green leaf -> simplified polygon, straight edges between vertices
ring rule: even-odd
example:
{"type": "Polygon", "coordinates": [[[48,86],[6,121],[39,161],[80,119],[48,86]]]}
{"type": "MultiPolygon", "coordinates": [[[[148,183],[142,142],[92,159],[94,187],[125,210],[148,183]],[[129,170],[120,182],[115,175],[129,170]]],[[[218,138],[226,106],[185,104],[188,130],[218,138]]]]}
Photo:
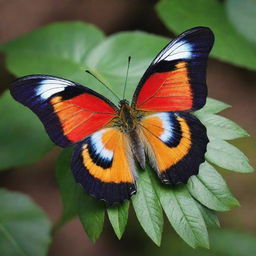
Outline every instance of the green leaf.
{"type": "Polygon", "coordinates": [[[139,170],[138,172],[139,176],[137,182],[137,194],[132,197],[132,201],[135,212],[138,219],[142,227],[147,234],[154,242],[156,245],[160,246],[161,242],[161,238],[163,229],[163,218],[162,209],[160,203],[152,185],[148,172],[152,170],[147,169],[145,170],[139,170]]]}
{"type": "Polygon", "coordinates": [[[70,169],[70,165],[71,155],[73,148],[68,148],[63,150],[59,157],[57,164],[56,174],[57,180],[60,189],[63,205],[63,213],[61,218],[57,224],[56,228],[62,225],[67,221],[77,216],[78,215],[83,226],[85,231],[90,239],[94,242],[98,239],[103,229],[104,224],[105,206],[103,202],[98,201],[87,194],[83,190],[81,186],[75,182],[74,178],[70,169]]]}
{"type": "Polygon", "coordinates": [[[1,49],[6,55],[6,63],[8,70],[17,76],[21,76],[33,74],[45,74],[58,76],[78,82],[85,85],[90,88],[95,89],[94,87],[101,84],[94,78],[83,71],[89,67],[85,67],[85,60],[92,49],[104,39],[103,33],[94,26],[80,22],[64,22],[62,23],[54,23],[37,30],[2,46],[1,49]],[[70,35],[72,35],[72,41],[70,36],[70,35]]]}
{"type": "Polygon", "coordinates": [[[225,141],[214,139],[216,140],[211,140],[209,144],[208,145],[206,155],[205,155],[207,160],[212,163],[225,169],[226,169],[238,172],[243,172],[245,173],[254,171],[251,165],[249,164],[248,159],[241,151],[234,146],[225,141]]]}
{"type": "Polygon", "coordinates": [[[48,137],[42,125],[37,117],[29,110],[13,100],[10,95],[9,92],[5,92],[0,98],[0,114],[1,118],[0,133],[0,153],[0,170],[2,170],[16,166],[20,166],[22,165],[29,164],[38,160],[50,150],[53,146],[48,137]]]}
{"type": "Polygon", "coordinates": [[[99,237],[103,229],[104,225],[105,207],[104,202],[100,201],[98,201],[92,197],[85,193],[82,193],[80,197],[79,208],[79,217],[85,231],[92,242],[95,242],[99,237]]]}
{"type": "Polygon", "coordinates": [[[200,170],[198,175],[191,176],[187,184],[187,187],[192,196],[205,206],[213,210],[221,211],[225,211],[229,210],[234,206],[239,205],[238,201],[233,197],[225,182],[219,173],[218,173],[209,163],[205,162],[200,165],[200,170]]]}
{"type": "MultiPolygon", "coordinates": [[[[127,67],[127,62],[128,56],[132,56],[127,84],[126,99],[131,100],[134,91],[140,79],[148,66],[158,52],[170,41],[166,38],[143,32],[121,32],[123,33],[118,33],[111,36],[94,48],[86,60],[86,66],[111,88],[121,97],[122,97],[124,81],[127,67]],[[144,42],[147,42],[147,46],[144,48],[144,42]]],[[[113,96],[107,92],[107,96],[117,104],[117,99],[113,98],[113,96]]]]}
{"type": "Polygon", "coordinates": [[[220,223],[218,218],[214,211],[204,206],[200,203],[196,201],[197,206],[201,213],[207,226],[211,228],[218,228],[220,227],[220,223]]]}
{"type": "Polygon", "coordinates": [[[255,20],[256,14],[256,1],[254,0],[228,0],[224,3],[226,3],[226,10],[229,20],[233,26],[237,29],[238,32],[248,40],[253,43],[255,44],[256,42],[256,29],[255,25],[256,19],[255,20]]]}
{"type": "Polygon", "coordinates": [[[11,192],[4,189],[0,189],[0,203],[1,207],[0,216],[0,254],[4,256],[43,256],[47,254],[49,244],[51,240],[50,235],[50,230],[51,226],[49,220],[40,208],[26,196],[19,193],[11,192]]]}
{"type": "Polygon", "coordinates": [[[121,239],[126,227],[128,219],[129,207],[129,201],[126,201],[121,204],[110,206],[107,209],[108,216],[111,224],[114,230],[116,235],[117,235],[118,239],[121,239]]]}
{"type": "MultiPolygon", "coordinates": [[[[17,76],[21,76],[36,73],[42,73],[62,76],[70,79],[79,77],[82,81],[84,77],[84,71],[80,69],[83,65],[83,60],[92,48],[103,39],[103,33],[92,26],[77,22],[72,23],[56,23],[37,30],[16,40],[1,46],[1,50],[6,54],[6,63],[8,70],[17,76]],[[70,40],[70,35],[72,35],[72,40],[70,40]]],[[[10,97],[9,92],[7,92],[0,98],[0,111],[2,123],[0,127],[0,149],[1,153],[0,158],[0,169],[4,169],[16,166],[28,164],[36,161],[52,148],[52,144],[49,139],[42,125],[36,116],[29,110],[10,97]]]]}
{"type": "Polygon", "coordinates": [[[69,77],[74,77],[77,75],[71,73],[75,72],[84,73],[81,69],[84,60],[92,48],[105,38],[104,37],[103,33],[94,26],[80,22],[63,22],[61,23],[54,23],[44,27],[8,43],[2,46],[1,49],[7,55],[7,66],[10,71],[17,76],[21,76],[38,72],[69,77]],[[33,63],[29,62],[34,59],[33,63]]]}
{"type": "Polygon", "coordinates": [[[154,182],[154,186],[162,206],[167,217],[169,221],[175,230],[180,236],[184,241],[194,248],[198,247],[202,247],[209,248],[208,234],[204,220],[201,213],[198,208],[194,200],[191,196],[187,190],[185,186],[181,185],[173,188],[159,184],[161,183],[154,182]]]}
{"type": "Polygon", "coordinates": [[[224,117],[218,115],[212,114],[208,114],[204,113],[204,114],[197,115],[197,116],[200,120],[207,128],[207,134],[209,138],[214,138],[221,139],[230,140],[242,137],[249,136],[249,134],[242,128],[238,125],[232,121],[224,117]]]}
{"type": "Polygon", "coordinates": [[[232,107],[231,106],[225,103],[218,100],[207,97],[206,103],[204,107],[200,110],[195,112],[196,115],[202,115],[206,113],[211,113],[213,114],[218,113],[230,107],[232,107]]]}
{"type": "Polygon", "coordinates": [[[180,33],[190,28],[197,26],[207,26],[211,28],[215,35],[215,43],[211,55],[224,61],[250,69],[256,69],[256,59],[255,57],[256,45],[246,40],[230,23],[225,11],[225,5],[219,1],[213,0],[194,0],[192,5],[190,0],[161,0],[157,5],[157,11],[164,24],[172,31],[176,33],[180,33]]]}
{"type": "Polygon", "coordinates": [[[60,155],[57,162],[56,173],[56,177],[58,185],[60,190],[62,201],[63,207],[63,211],[61,219],[59,222],[59,226],[60,225],[73,218],[77,216],[78,214],[80,200],[80,196],[83,196],[83,192],[81,186],[75,182],[73,175],[70,168],[71,157],[73,149],[72,147],[63,150],[60,155]]]}

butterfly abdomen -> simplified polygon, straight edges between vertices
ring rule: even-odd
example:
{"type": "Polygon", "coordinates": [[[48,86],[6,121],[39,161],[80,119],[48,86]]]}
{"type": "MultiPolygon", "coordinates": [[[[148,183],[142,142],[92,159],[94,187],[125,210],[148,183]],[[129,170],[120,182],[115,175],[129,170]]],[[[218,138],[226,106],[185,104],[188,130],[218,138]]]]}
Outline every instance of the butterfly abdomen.
{"type": "Polygon", "coordinates": [[[119,122],[120,128],[124,133],[126,133],[129,139],[131,149],[134,156],[137,161],[142,168],[146,167],[145,166],[145,156],[144,147],[140,137],[138,133],[138,127],[137,127],[139,120],[137,113],[137,111],[130,106],[129,105],[128,101],[124,100],[123,100],[121,101],[120,102],[120,107],[119,118],[120,118],[119,122]]]}
{"type": "Polygon", "coordinates": [[[139,135],[138,130],[137,128],[136,130],[129,131],[129,138],[132,152],[140,166],[144,169],[145,167],[145,152],[143,143],[139,135]]]}

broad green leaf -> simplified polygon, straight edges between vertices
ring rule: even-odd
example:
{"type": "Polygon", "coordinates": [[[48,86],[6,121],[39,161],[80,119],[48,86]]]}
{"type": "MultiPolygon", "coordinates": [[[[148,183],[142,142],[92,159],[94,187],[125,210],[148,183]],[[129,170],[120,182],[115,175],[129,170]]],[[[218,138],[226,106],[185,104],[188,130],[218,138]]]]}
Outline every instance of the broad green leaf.
{"type": "MultiPolygon", "coordinates": [[[[94,47],[104,39],[103,33],[95,27],[86,23],[76,22],[66,22],[62,23],[54,23],[37,30],[2,46],[1,49],[6,55],[6,63],[8,70],[17,76],[21,76],[33,74],[43,74],[59,76],[82,84],[93,89],[100,84],[97,80],[85,72],[86,67],[84,63],[87,56],[92,49],[94,47]]],[[[102,86],[98,87],[102,89],[102,86]]]]}
{"type": "Polygon", "coordinates": [[[219,173],[218,173],[209,163],[205,162],[200,165],[200,170],[198,175],[191,176],[187,184],[187,187],[192,196],[204,205],[209,208],[213,210],[220,211],[225,211],[229,210],[234,206],[239,205],[238,201],[233,197],[225,182],[219,173]]]}
{"type": "Polygon", "coordinates": [[[207,226],[210,228],[218,228],[220,227],[220,223],[218,218],[214,211],[210,209],[209,209],[200,203],[196,201],[197,206],[201,213],[207,226]]]}
{"type": "Polygon", "coordinates": [[[80,71],[81,65],[92,48],[104,39],[103,33],[94,26],[80,22],[63,22],[61,23],[55,23],[36,30],[4,45],[0,49],[7,54],[7,66],[9,70],[18,76],[39,72],[45,72],[56,75],[64,75],[66,76],[71,75],[73,70],[69,70],[72,66],[77,69],[76,72],[80,71]],[[35,63],[29,63],[31,59],[37,60],[38,65],[34,66],[35,63]],[[27,63],[27,66],[19,65],[23,63],[27,63]],[[27,58],[21,58],[21,56],[27,56],[27,58]],[[56,66],[57,62],[60,65],[56,66]]]}
{"type": "MultiPolygon", "coordinates": [[[[42,73],[62,76],[70,79],[75,78],[86,78],[82,69],[82,59],[86,58],[89,51],[98,43],[103,40],[102,32],[90,25],[78,22],[73,23],[56,23],[37,30],[16,40],[1,46],[1,50],[6,54],[6,63],[8,70],[17,76],[21,76],[36,73],[42,73]]],[[[0,98],[0,111],[2,123],[0,127],[0,169],[8,168],[31,163],[39,159],[52,148],[52,144],[49,139],[42,125],[36,116],[29,110],[18,103],[7,92],[0,98]]]]}
{"type": "Polygon", "coordinates": [[[169,221],[175,230],[181,237],[184,241],[194,248],[199,247],[209,247],[208,234],[204,220],[201,213],[196,204],[194,200],[191,196],[187,190],[185,186],[181,185],[174,188],[162,185],[154,181],[154,186],[162,206],[167,217],[169,221]]]}
{"type": "Polygon", "coordinates": [[[255,27],[256,21],[256,1],[254,0],[228,0],[224,3],[226,3],[226,10],[228,18],[232,25],[236,28],[238,32],[251,42],[255,44],[256,42],[256,25],[255,27]]]}
{"type": "Polygon", "coordinates": [[[77,216],[79,208],[80,198],[83,194],[82,187],[81,189],[80,185],[75,182],[73,175],[70,168],[71,157],[73,148],[67,148],[62,151],[59,157],[57,162],[56,173],[56,177],[58,185],[60,190],[62,201],[63,206],[63,210],[62,217],[60,221],[60,225],[69,220],[77,216]]]}
{"type": "Polygon", "coordinates": [[[209,144],[208,145],[206,155],[205,155],[207,160],[212,163],[225,169],[231,170],[234,171],[247,173],[248,172],[252,172],[254,171],[251,165],[249,164],[248,159],[239,149],[225,141],[215,139],[217,140],[211,140],[209,144]]]}
{"type": "Polygon", "coordinates": [[[85,231],[92,242],[95,242],[99,237],[103,229],[104,225],[105,207],[104,202],[100,201],[98,201],[92,197],[85,193],[81,193],[80,197],[79,208],[79,217],[85,231]]]}
{"type": "Polygon", "coordinates": [[[149,169],[143,170],[138,170],[139,177],[137,181],[137,194],[132,197],[132,201],[135,212],[138,219],[142,227],[149,237],[160,247],[161,242],[161,238],[163,229],[163,218],[162,209],[160,203],[152,185],[151,180],[149,176],[149,169]]]}
{"type": "Polygon", "coordinates": [[[107,209],[108,216],[111,224],[114,230],[116,235],[117,235],[118,239],[121,239],[126,227],[128,219],[129,207],[129,201],[126,201],[121,204],[110,206],[107,209]]]}
{"type": "Polygon", "coordinates": [[[49,139],[42,125],[37,117],[29,110],[12,99],[9,92],[7,90],[0,98],[0,114],[1,118],[0,133],[0,170],[2,170],[16,166],[20,166],[22,165],[29,164],[38,160],[44,155],[51,149],[53,145],[49,139]]]}
{"type": "Polygon", "coordinates": [[[0,214],[0,255],[7,256],[46,256],[51,239],[50,236],[50,230],[51,226],[49,220],[40,208],[26,196],[22,194],[14,192],[10,192],[4,189],[0,189],[0,203],[1,207],[0,214]]]}
{"type": "Polygon", "coordinates": [[[249,134],[242,128],[238,125],[232,121],[224,117],[218,115],[205,113],[203,114],[197,115],[202,123],[207,127],[207,134],[209,138],[215,138],[219,139],[230,140],[242,137],[249,136],[249,134]]]}
{"type": "Polygon", "coordinates": [[[202,115],[206,113],[211,113],[213,114],[218,113],[230,107],[232,107],[231,106],[225,103],[218,100],[214,99],[208,97],[206,101],[206,103],[204,107],[200,110],[194,113],[197,115],[202,115]]]}
{"type": "Polygon", "coordinates": [[[81,186],[75,183],[74,178],[70,169],[70,165],[71,155],[73,148],[67,148],[62,151],[58,160],[56,172],[57,182],[59,186],[61,194],[63,205],[63,213],[61,218],[58,223],[57,228],[62,225],[67,221],[73,218],[78,215],[83,226],[89,238],[94,242],[98,239],[103,229],[104,223],[105,206],[104,203],[96,200],[84,192],[81,186]]]}
{"type": "Polygon", "coordinates": [[[180,33],[190,28],[197,26],[207,26],[211,28],[215,35],[215,43],[211,55],[224,61],[250,69],[256,69],[256,60],[255,56],[256,46],[244,38],[230,23],[225,11],[225,6],[222,2],[215,0],[194,0],[192,4],[190,0],[161,0],[157,5],[157,11],[164,24],[172,31],[176,33],[180,33]]]}
{"type": "MultiPolygon", "coordinates": [[[[167,44],[169,40],[163,37],[143,32],[122,32],[111,36],[94,48],[86,59],[85,65],[111,88],[121,97],[123,92],[125,75],[126,73],[128,56],[131,56],[131,60],[127,84],[126,99],[131,100],[134,91],[141,77],[156,54],[167,44]],[[146,47],[143,43],[147,42],[146,47]]],[[[116,98],[110,98],[115,102],[117,102],[116,98]]]]}

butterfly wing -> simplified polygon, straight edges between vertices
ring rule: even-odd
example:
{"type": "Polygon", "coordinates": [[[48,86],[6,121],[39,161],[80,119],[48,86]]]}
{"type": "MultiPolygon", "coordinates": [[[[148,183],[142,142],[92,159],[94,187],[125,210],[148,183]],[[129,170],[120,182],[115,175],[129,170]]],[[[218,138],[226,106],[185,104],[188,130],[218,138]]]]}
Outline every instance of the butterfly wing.
{"type": "Polygon", "coordinates": [[[12,95],[15,99],[31,109],[35,113],[36,113],[42,122],[49,136],[55,144],[65,147],[79,141],[108,124],[116,115],[116,106],[99,94],[83,86],[68,80],[52,76],[38,75],[25,76],[27,77],[20,78],[13,82],[10,90],[12,95]]]}
{"type": "Polygon", "coordinates": [[[199,166],[204,160],[204,155],[206,151],[206,147],[208,140],[206,133],[206,129],[196,117],[186,112],[175,113],[169,112],[161,112],[146,116],[141,120],[140,127],[140,134],[143,139],[145,150],[146,148],[151,165],[161,179],[162,183],[169,184],[186,183],[189,177],[198,173],[199,166]]]}
{"type": "Polygon", "coordinates": [[[211,30],[205,27],[196,27],[183,33],[170,43],[158,54],[144,74],[134,94],[132,105],[138,109],[148,111],[181,111],[188,110],[192,111],[197,110],[203,107],[205,103],[207,94],[206,79],[206,64],[209,53],[213,45],[214,40],[214,36],[211,30]]]}
{"type": "Polygon", "coordinates": [[[116,128],[104,128],[94,133],[78,144],[75,149],[73,154],[71,167],[76,180],[76,181],[82,185],[87,193],[99,199],[104,200],[110,203],[121,202],[131,197],[136,192],[135,183],[135,165],[127,135],[116,128]]]}

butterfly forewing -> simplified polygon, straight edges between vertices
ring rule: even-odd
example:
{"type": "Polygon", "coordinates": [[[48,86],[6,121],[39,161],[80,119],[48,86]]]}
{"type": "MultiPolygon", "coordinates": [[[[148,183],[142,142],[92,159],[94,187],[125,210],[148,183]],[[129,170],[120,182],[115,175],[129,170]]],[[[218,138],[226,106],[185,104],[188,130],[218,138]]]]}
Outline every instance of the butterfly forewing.
{"type": "Polygon", "coordinates": [[[208,55],[212,47],[214,40],[213,34],[209,28],[201,27],[196,27],[185,32],[167,45],[157,56],[146,71],[139,83],[134,95],[132,104],[138,109],[146,111],[185,111],[183,110],[193,111],[202,108],[205,103],[207,94],[206,79],[206,67],[208,55]]]}
{"type": "Polygon", "coordinates": [[[13,97],[36,113],[42,122],[49,136],[55,144],[64,147],[68,146],[81,140],[109,123],[116,115],[116,107],[112,103],[102,96],[95,92],[85,87],[71,81],[52,76],[32,75],[18,79],[12,84],[11,93],[13,97]]]}

